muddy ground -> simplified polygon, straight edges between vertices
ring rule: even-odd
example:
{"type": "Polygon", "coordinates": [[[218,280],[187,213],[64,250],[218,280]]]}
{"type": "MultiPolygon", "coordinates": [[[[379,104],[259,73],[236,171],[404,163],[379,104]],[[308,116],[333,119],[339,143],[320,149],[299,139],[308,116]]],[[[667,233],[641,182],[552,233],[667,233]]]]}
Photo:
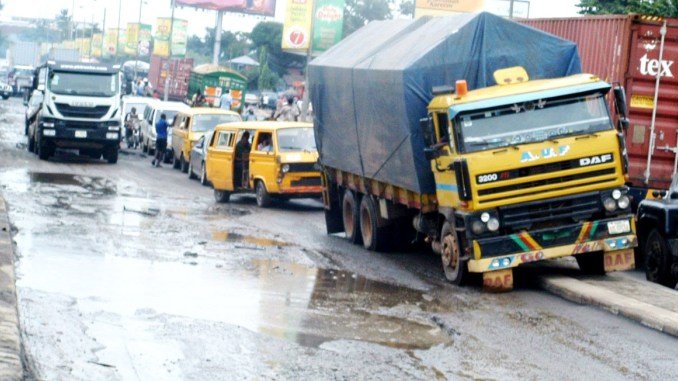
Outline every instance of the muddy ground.
{"type": "Polygon", "coordinates": [[[295,379],[452,379],[521,380],[526,379],[677,379],[678,340],[595,308],[573,304],[532,287],[531,277],[549,269],[536,268],[519,275],[518,289],[509,294],[486,294],[476,286],[458,288],[445,283],[436,257],[426,252],[375,254],[347,243],[341,236],[326,236],[321,203],[315,200],[292,201],[264,210],[257,208],[251,196],[237,196],[228,204],[215,204],[211,190],[168,166],[157,169],[138,151],[124,151],[116,166],[63,151],[46,163],[27,151],[23,128],[23,107],[18,99],[0,102],[0,190],[9,204],[19,258],[17,262],[19,305],[26,356],[33,378],[43,380],[165,380],[295,379]]]}

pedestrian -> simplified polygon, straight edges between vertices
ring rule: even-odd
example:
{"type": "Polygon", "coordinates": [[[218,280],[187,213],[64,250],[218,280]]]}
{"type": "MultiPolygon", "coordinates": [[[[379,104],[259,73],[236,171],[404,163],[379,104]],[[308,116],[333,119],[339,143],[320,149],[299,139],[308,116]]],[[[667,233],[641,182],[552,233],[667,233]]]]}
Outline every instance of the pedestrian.
{"type": "Polygon", "coordinates": [[[300,112],[296,106],[295,102],[293,97],[287,97],[287,102],[280,110],[275,113],[274,118],[278,121],[296,121],[300,114],[300,112]]]}
{"type": "Polygon", "coordinates": [[[205,98],[202,93],[200,89],[198,89],[196,93],[194,95],[192,101],[192,107],[199,107],[203,106],[204,102],[205,102],[205,98]]]}
{"type": "Polygon", "coordinates": [[[244,187],[245,183],[244,178],[244,174],[248,168],[249,160],[249,153],[251,150],[251,145],[249,141],[250,135],[249,131],[245,131],[240,139],[236,145],[235,149],[234,182],[234,188],[240,188],[244,187]]]}
{"type": "Polygon", "coordinates": [[[153,87],[148,80],[148,78],[144,78],[143,81],[143,88],[144,96],[151,97],[153,96],[153,87]]]}
{"type": "Polygon", "coordinates": [[[136,95],[139,96],[143,96],[144,94],[144,86],[141,79],[138,79],[137,84],[137,88],[136,95]]]}
{"type": "Polygon", "coordinates": [[[247,110],[245,117],[244,115],[244,120],[247,121],[256,121],[257,119],[255,112],[253,107],[249,107],[247,110]]]}
{"type": "Polygon", "coordinates": [[[221,95],[220,100],[220,108],[222,109],[231,110],[233,99],[230,93],[230,92],[229,88],[221,95]]]}
{"type": "Polygon", "coordinates": [[[160,120],[157,122],[155,127],[156,131],[156,141],[155,156],[151,164],[156,167],[161,167],[161,163],[164,157],[167,144],[167,131],[169,126],[166,120],[166,116],[163,112],[160,117],[160,120]]]}

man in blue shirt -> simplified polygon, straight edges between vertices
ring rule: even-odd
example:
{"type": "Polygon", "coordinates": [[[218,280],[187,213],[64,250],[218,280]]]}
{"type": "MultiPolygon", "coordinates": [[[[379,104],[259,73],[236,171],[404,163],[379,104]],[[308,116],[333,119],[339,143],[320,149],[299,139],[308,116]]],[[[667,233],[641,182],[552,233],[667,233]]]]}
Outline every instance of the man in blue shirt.
{"type": "Polygon", "coordinates": [[[156,142],[155,157],[151,164],[157,167],[161,167],[160,163],[161,163],[164,157],[165,152],[167,145],[167,131],[169,126],[166,120],[166,116],[163,112],[160,117],[160,120],[156,124],[155,128],[156,132],[156,142]]]}

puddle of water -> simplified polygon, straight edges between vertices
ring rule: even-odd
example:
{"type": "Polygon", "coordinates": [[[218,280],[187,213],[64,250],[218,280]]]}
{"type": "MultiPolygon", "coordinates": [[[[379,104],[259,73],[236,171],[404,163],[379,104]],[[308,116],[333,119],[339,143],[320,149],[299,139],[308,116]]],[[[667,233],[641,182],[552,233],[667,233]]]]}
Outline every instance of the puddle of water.
{"type": "Polygon", "coordinates": [[[28,177],[31,184],[39,183],[59,185],[82,185],[82,177],[70,174],[60,173],[34,172],[28,172],[28,177]]]}
{"type": "Polygon", "coordinates": [[[76,297],[80,310],[92,313],[104,311],[130,317],[140,310],[152,310],[158,313],[222,322],[243,327],[255,332],[293,341],[306,346],[318,346],[324,342],[343,339],[366,341],[398,348],[426,348],[451,341],[450,337],[433,323],[410,318],[408,314],[399,312],[402,308],[418,310],[430,303],[417,291],[370,280],[347,272],[328,270],[268,260],[253,261],[243,266],[217,268],[212,265],[191,266],[174,262],[157,262],[111,255],[93,255],[87,252],[73,253],[73,246],[65,250],[47,246],[49,238],[27,239],[19,234],[16,239],[23,253],[32,253],[23,257],[19,265],[17,286],[76,297]]]}
{"type": "Polygon", "coordinates": [[[212,240],[239,243],[243,243],[250,244],[258,246],[271,247],[282,247],[291,246],[290,243],[273,239],[256,237],[244,235],[236,233],[224,231],[218,231],[214,230],[216,231],[212,231],[212,240]]]}

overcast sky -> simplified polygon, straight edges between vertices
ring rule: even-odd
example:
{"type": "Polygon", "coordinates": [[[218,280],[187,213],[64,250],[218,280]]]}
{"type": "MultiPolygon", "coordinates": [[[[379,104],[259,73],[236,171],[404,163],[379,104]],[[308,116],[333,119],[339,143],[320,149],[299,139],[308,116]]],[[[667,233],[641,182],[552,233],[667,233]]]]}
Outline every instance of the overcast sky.
{"type": "MultiPolygon", "coordinates": [[[[75,18],[78,22],[94,20],[101,23],[104,15],[104,8],[106,8],[106,27],[116,27],[118,20],[118,1],[114,0],[4,0],[5,7],[0,13],[0,20],[10,16],[53,18],[61,9],[74,10],[75,18]]],[[[530,17],[568,17],[577,15],[576,5],[580,0],[530,0],[530,17]]],[[[176,8],[175,17],[189,20],[189,34],[203,35],[205,27],[213,27],[215,22],[215,12],[198,10],[187,8],[176,8]]],[[[155,25],[156,17],[169,17],[171,0],[143,0],[141,22],[155,25]]],[[[229,14],[224,17],[224,29],[235,31],[250,31],[257,23],[266,18],[233,14],[229,14]]],[[[136,22],[139,16],[139,0],[122,0],[122,10],[121,27],[125,28],[127,22],[136,22]]],[[[275,20],[283,22],[285,7],[287,0],[277,0],[275,20]]],[[[505,0],[488,0],[497,2],[505,0]]]]}

